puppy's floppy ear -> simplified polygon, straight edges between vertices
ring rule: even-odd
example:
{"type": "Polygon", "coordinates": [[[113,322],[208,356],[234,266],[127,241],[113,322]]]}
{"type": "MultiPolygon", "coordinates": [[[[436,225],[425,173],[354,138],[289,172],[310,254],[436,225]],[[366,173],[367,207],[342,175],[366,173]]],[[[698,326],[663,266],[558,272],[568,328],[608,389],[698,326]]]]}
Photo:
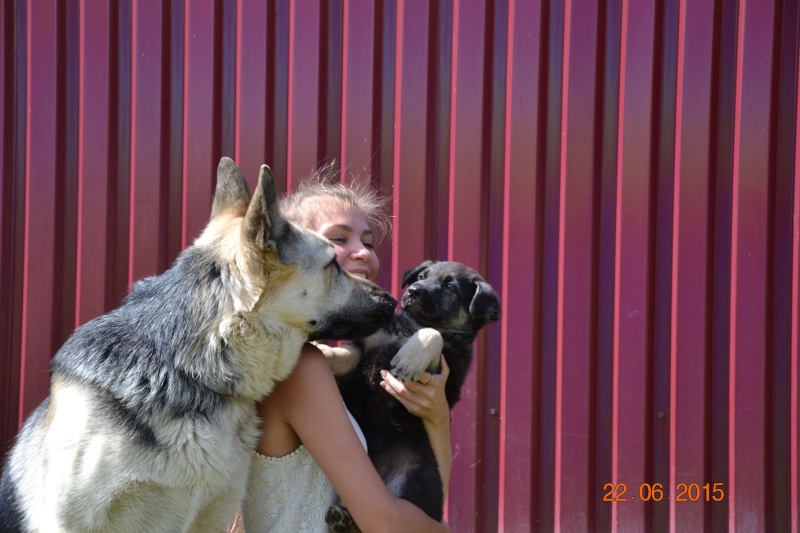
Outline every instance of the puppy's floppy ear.
{"type": "Polygon", "coordinates": [[[421,271],[425,269],[434,264],[434,261],[427,260],[412,269],[406,271],[403,275],[401,288],[404,288],[411,283],[413,279],[417,277],[421,271]]]}
{"type": "Polygon", "coordinates": [[[480,319],[487,323],[495,322],[499,319],[500,311],[500,306],[499,299],[492,287],[487,283],[480,280],[475,280],[476,290],[469,307],[469,312],[472,317],[480,319]]]}
{"type": "Polygon", "coordinates": [[[254,244],[262,250],[273,250],[276,243],[285,232],[288,224],[279,212],[274,180],[270,168],[266,165],[261,165],[258,183],[255,191],[247,209],[242,230],[247,241],[254,244]]]}
{"type": "Polygon", "coordinates": [[[244,176],[233,160],[227,157],[223,157],[218,165],[216,186],[212,205],[211,220],[223,213],[230,213],[236,216],[241,216],[246,212],[250,199],[250,191],[244,176]]]}

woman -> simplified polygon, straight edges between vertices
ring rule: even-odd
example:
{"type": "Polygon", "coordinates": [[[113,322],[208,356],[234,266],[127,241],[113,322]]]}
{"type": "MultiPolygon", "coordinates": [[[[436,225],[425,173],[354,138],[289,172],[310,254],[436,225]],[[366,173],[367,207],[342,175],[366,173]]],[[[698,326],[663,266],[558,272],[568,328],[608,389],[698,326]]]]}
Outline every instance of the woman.
{"type": "MultiPolygon", "coordinates": [[[[363,532],[378,531],[449,531],[448,527],[433,520],[409,502],[394,497],[385,486],[366,454],[363,436],[343,404],[327,360],[316,346],[307,343],[294,370],[258,407],[263,423],[261,438],[251,467],[247,495],[243,504],[244,525],[249,533],[264,531],[289,531],[326,532],[325,513],[336,491],[363,532]]],[[[346,186],[333,181],[337,177],[330,166],[315,180],[306,182],[292,195],[283,199],[281,207],[286,217],[327,237],[334,246],[339,264],[350,273],[374,281],[378,279],[379,262],[375,247],[389,231],[390,223],[385,211],[386,200],[358,181],[346,186]]],[[[446,495],[451,465],[449,408],[444,393],[448,370],[445,362],[442,374],[433,376],[425,372],[418,382],[402,383],[387,373],[381,386],[414,414],[422,418],[438,462],[446,495]]]]}

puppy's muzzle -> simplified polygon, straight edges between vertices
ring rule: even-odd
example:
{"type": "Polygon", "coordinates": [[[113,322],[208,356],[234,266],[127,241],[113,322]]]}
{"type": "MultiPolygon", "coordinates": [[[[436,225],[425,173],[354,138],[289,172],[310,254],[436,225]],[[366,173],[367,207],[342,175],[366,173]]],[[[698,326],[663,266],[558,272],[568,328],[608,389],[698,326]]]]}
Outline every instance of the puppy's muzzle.
{"type": "Polygon", "coordinates": [[[407,310],[414,307],[423,307],[427,298],[427,291],[426,291],[415,284],[411,284],[403,295],[401,300],[401,304],[404,309],[407,310]]]}

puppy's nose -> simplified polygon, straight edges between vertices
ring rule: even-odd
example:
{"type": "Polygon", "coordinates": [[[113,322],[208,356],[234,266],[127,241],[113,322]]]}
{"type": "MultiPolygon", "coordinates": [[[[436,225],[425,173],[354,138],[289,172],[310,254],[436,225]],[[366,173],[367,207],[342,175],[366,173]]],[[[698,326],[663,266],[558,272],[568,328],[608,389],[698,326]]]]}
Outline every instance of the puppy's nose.
{"type": "Polygon", "coordinates": [[[418,292],[418,288],[413,285],[411,285],[407,290],[407,292],[409,295],[413,295],[417,293],[418,292]]]}

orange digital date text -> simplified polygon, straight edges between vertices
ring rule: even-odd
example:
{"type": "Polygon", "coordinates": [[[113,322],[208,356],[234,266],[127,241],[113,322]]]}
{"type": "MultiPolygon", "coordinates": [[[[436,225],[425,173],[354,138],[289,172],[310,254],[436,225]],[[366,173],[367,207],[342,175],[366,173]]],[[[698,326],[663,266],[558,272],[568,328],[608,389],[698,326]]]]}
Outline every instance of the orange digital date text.
{"type": "MultiPolygon", "coordinates": [[[[603,487],[603,502],[625,502],[630,500],[651,501],[657,502],[671,500],[673,496],[666,493],[663,483],[643,483],[638,486],[638,494],[630,491],[626,483],[606,483],[603,487]]],[[[678,483],[675,488],[674,497],[675,502],[696,502],[700,501],[713,502],[723,501],[725,497],[724,483],[707,483],[703,484],[693,483],[678,483]]]]}

